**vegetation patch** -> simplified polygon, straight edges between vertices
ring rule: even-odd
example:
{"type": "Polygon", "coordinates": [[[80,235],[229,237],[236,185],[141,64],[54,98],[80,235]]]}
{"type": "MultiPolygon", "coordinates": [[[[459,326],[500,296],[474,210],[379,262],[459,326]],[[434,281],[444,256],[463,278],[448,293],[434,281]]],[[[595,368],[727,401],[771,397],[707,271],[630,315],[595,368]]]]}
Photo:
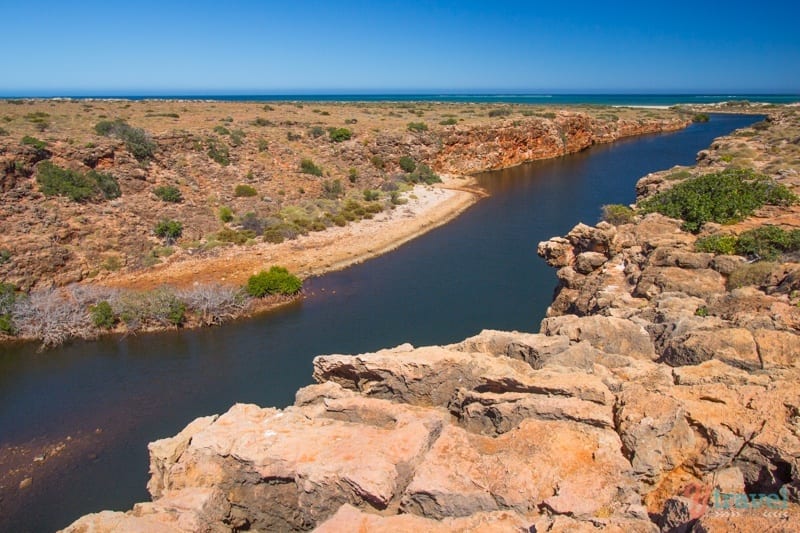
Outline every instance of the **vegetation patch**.
{"type": "Polygon", "coordinates": [[[140,128],[136,128],[131,126],[121,119],[113,121],[102,121],[96,124],[95,129],[96,133],[102,136],[119,138],[124,142],[127,150],[140,162],[146,162],[153,158],[156,149],[156,145],[146,131],[140,128]]]}
{"type": "Polygon", "coordinates": [[[628,206],[620,204],[611,204],[602,206],[602,219],[610,224],[617,225],[632,223],[635,216],[635,211],[628,206]]]}
{"type": "Polygon", "coordinates": [[[34,137],[25,135],[21,140],[21,144],[25,146],[30,146],[38,151],[44,150],[47,146],[45,142],[38,139],[34,137]]]}
{"type": "Polygon", "coordinates": [[[155,188],[153,192],[160,199],[165,202],[174,203],[181,203],[183,200],[182,194],[178,188],[173,186],[160,186],[155,188]]]}
{"type": "Polygon", "coordinates": [[[412,184],[423,183],[427,185],[441,182],[441,179],[431,168],[424,164],[418,164],[413,172],[406,174],[403,178],[406,182],[412,184]]]}
{"type": "Polygon", "coordinates": [[[235,187],[234,194],[235,197],[253,197],[258,195],[257,190],[253,187],[249,185],[244,184],[240,184],[235,187]]]}
{"type": "Polygon", "coordinates": [[[37,171],[37,181],[43,194],[47,196],[63,196],[77,202],[82,202],[92,200],[118,198],[121,194],[117,180],[111,175],[90,170],[87,174],[59,167],[47,160],[39,164],[37,171]]]}
{"type": "Polygon", "coordinates": [[[766,176],[758,174],[748,169],[727,169],[720,172],[708,174],[681,182],[670,189],[657,194],[641,202],[639,206],[644,213],[657,212],[670,217],[684,220],[683,228],[696,234],[705,222],[729,224],[739,221],[752,214],[759,208],[765,205],[787,205],[797,202],[797,197],[789,189],[766,176]]]}
{"type": "Polygon", "coordinates": [[[427,124],[423,122],[408,122],[407,127],[408,131],[415,133],[419,133],[427,131],[429,129],[427,124]]]}
{"type": "Polygon", "coordinates": [[[249,295],[258,298],[273,294],[286,295],[293,295],[298,293],[302,288],[302,283],[300,279],[289,272],[286,268],[278,266],[273,266],[267,271],[263,271],[249,278],[245,289],[249,295]]]}
{"type": "Polygon", "coordinates": [[[346,128],[334,128],[329,131],[329,137],[332,142],[342,142],[348,140],[352,138],[352,131],[346,128]]]}
{"type": "Polygon", "coordinates": [[[767,285],[771,277],[772,272],[776,265],[774,262],[759,262],[755,263],[742,265],[735,269],[729,276],[727,282],[728,289],[731,290],[746,286],[763,286],[767,285]]]}
{"type": "Polygon", "coordinates": [[[308,174],[319,177],[323,176],[323,171],[321,167],[317,166],[311,159],[305,158],[301,160],[300,167],[300,171],[303,173],[308,174]]]}
{"type": "Polygon", "coordinates": [[[208,147],[207,154],[210,158],[222,166],[226,166],[230,164],[230,157],[228,148],[223,143],[217,142],[210,138],[207,142],[208,147]]]}
{"type": "Polygon", "coordinates": [[[163,239],[166,245],[171,245],[182,235],[183,227],[182,222],[173,219],[163,219],[157,223],[154,229],[155,235],[163,239]]]}

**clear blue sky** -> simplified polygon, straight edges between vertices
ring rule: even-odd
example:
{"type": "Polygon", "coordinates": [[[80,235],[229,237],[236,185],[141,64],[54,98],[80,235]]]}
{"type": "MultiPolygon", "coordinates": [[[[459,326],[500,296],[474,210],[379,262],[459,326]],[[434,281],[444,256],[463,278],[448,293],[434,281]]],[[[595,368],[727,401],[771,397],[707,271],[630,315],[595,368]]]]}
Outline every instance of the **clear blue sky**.
{"type": "Polygon", "coordinates": [[[35,2],[0,0],[0,94],[37,94],[246,93],[451,90],[570,92],[800,92],[800,3],[792,2],[715,3],[702,0],[666,2],[659,7],[648,1],[624,2],[394,1],[193,1],[145,0],[137,2],[42,0],[35,2]]]}

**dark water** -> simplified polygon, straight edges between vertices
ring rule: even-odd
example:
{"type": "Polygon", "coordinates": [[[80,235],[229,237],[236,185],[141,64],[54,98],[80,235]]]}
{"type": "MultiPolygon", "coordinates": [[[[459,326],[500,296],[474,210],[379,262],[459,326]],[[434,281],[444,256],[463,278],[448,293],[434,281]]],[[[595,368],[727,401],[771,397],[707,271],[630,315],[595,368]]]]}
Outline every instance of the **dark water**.
{"type": "Polygon", "coordinates": [[[539,105],[613,105],[624,106],[645,105],[669,106],[679,104],[708,104],[729,101],[744,101],[777,104],[784,104],[800,102],[800,94],[625,94],[525,93],[511,93],[499,91],[494,94],[461,92],[457,93],[446,92],[354,93],[350,94],[345,92],[331,93],[295,92],[290,94],[140,94],[47,94],[11,95],[0,98],[28,97],[69,97],[78,99],[95,98],[117,98],[135,100],[162,99],[274,102],[418,102],[483,103],[509,103],[539,105]]]}
{"type": "Polygon", "coordinates": [[[714,116],[709,123],[692,125],[684,131],[636,138],[594,148],[578,154],[479,176],[481,184],[492,193],[454,221],[419,238],[393,252],[347,270],[307,281],[308,298],[303,302],[271,314],[214,328],[78,343],[40,354],[34,346],[0,347],[0,445],[21,443],[43,435],[54,438],[102,427],[95,460],[80,459],[63,468],[54,479],[35,479],[22,504],[2,511],[0,530],[45,531],[64,526],[80,515],[104,509],[128,509],[137,500],[147,499],[147,442],[175,434],[196,416],[225,412],[235,401],[280,406],[291,403],[296,389],[311,382],[311,359],[318,354],[363,352],[407,342],[417,345],[450,343],[488,328],[537,331],[556,284],[555,272],[535,256],[537,242],[566,232],[578,222],[596,223],[602,204],[633,202],[635,181],[648,172],[694,162],[695,155],[716,137],[760,119],[752,116],[714,116]]]}

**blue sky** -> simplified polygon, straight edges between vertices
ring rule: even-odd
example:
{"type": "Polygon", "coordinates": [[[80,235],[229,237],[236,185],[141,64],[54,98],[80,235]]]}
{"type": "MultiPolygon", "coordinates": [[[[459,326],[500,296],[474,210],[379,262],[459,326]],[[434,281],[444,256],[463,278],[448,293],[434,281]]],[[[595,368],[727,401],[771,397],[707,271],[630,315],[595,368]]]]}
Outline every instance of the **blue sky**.
{"type": "Polygon", "coordinates": [[[0,94],[18,95],[175,93],[179,94],[388,91],[637,92],[800,92],[800,4],[779,2],[748,3],[670,2],[659,6],[652,2],[497,2],[349,1],[199,1],[79,2],[41,0],[34,2],[0,0],[0,50],[0,94]]]}

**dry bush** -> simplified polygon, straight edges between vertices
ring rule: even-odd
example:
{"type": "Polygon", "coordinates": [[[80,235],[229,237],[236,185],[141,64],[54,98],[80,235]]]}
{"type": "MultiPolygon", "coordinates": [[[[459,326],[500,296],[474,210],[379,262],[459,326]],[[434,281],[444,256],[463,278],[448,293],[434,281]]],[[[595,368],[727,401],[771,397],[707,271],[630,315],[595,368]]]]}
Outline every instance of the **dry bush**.
{"type": "Polygon", "coordinates": [[[196,315],[198,320],[204,325],[219,324],[227,320],[235,318],[243,313],[251,303],[240,288],[215,284],[203,284],[178,292],[178,298],[185,303],[189,310],[196,315]]]}
{"type": "Polygon", "coordinates": [[[14,303],[13,316],[14,322],[21,336],[41,340],[43,347],[57,346],[74,337],[81,338],[92,338],[96,336],[96,329],[92,323],[87,307],[108,295],[108,291],[89,287],[72,285],[67,287],[47,289],[33,292],[26,296],[20,298],[14,303]]]}

